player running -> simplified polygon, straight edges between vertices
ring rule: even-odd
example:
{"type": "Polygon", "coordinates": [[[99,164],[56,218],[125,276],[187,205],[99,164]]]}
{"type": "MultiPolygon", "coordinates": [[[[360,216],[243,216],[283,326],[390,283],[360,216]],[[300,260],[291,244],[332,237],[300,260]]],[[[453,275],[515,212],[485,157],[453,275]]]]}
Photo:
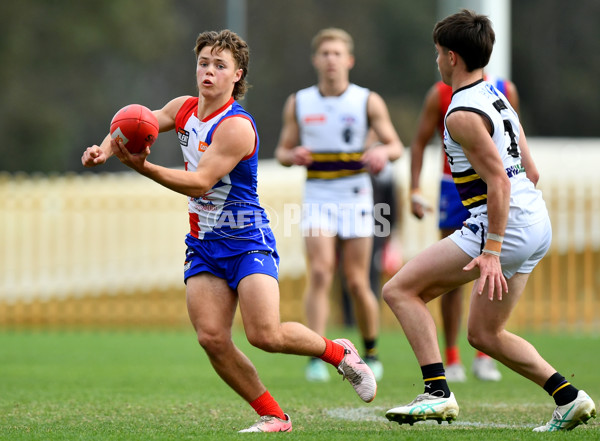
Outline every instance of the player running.
{"type": "Polygon", "coordinates": [[[183,153],[185,170],[165,168],[148,161],[149,147],[139,154],[130,154],[122,143],[106,137],[101,144],[90,147],[83,153],[82,162],[86,168],[102,164],[113,154],[124,164],[141,174],[178,193],[188,196],[190,231],[185,240],[187,248],[184,267],[188,312],[199,342],[218,375],[236,392],[253,407],[260,417],[257,423],[240,432],[287,432],[292,430],[292,421],[262,383],[252,362],[237,348],[232,339],[232,328],[238,303],[247,339],[253,345],[268,352],[294,354],[316,357],[334,366],[341,375],[350,382],[362,400],[368,403],[374,399],[377,387],[373,373],[360,357],[350,341],[343,339],[333,341],[323,337],[298,322],[280,322],[278,277],[279,261],[275,240],[257,193],[257,175],[259,140],[254,119],[237,102],[245,93],[249,54],[248,46],[239,36],[228,30],[218,32],[204,32],[197,37],[195,52],[197,57],[196,76],[199,93],[197,97],[183,96],[174,99],[155,112],[161,132],[175,130],[183,153]]]}
{"type": "Polygon", "coordinates": [[[543,358],[530,343],[506,330],[505,326],[524,289],[529,275],[550,247],[552,233],[549,216],[542,195],[527,175],[533,163],[518,116],[504,95],[491,84],[483,80],[483,69],[489,61],[495,37],[490,20],[485,16],[463,9],[437,23],[433,32],[438,67],[443,81],[452,86],[453,96],[445,120],[444,147],[461,200],[471,215],[463,228],[430,247],[408,262],[384,287],[383,296],[400,322],[420,365],[424,383],[424,393],[408,404],[388,410],[385,417],[403,424],[428,419],[451,422],[458,416],[459,406],[447,383],[439,348],[434,320],[427,307],[428,302],[456,287],[474,280],[468,323],[468,339],[472,345],[543,388],[554,400],[557,407],[548,423],[533,430],[542,431],[569,430],[597,415],[595,404],[585,392],[576,388],[543,358]]]}

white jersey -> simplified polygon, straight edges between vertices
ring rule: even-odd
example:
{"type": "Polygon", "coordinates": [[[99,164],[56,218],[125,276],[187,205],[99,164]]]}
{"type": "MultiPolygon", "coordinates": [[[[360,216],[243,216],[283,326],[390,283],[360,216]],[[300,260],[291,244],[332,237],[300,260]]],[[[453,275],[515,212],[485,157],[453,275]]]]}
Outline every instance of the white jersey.
{"type": "Polygon", "coordinates": [[[299,135],[301,144],[308,147],[313,155],[313,164],[307,168],[307,179],[334,179],[366,173],[361,160],[365,145],[365,141],[368,129],[367,102],[370,91],[351,83],[343,94],[336,96],[323,96],[316,85],[296,92],[296,116],[300,131],[299,135]]]}
{"type": "Polygon", "coordinates": [[[362,162],[368,128],[367,100],[371,91],[351,83],[340,96],[323,96],[316,85],[296,92],[296,118],[298,123],[300,143],[310,149],[313,162],[307,169],[307,179],[305,187],[303,229],[307,230],[318,229],[331,232],[343,238],[362,237],[373,235],[373,193],[371,179],[362,162]]]}
{"type": "MultiPolygon", "coordinates": [[[[541,194],[527,177],[521,162],[521,152],[519,147],[520,125],[517,113],[511,106],[506,97],[490,83],[481,80],[454,92],[446,116],[457,111],[468,111],[477,113],[487,119],[492,128],[491,137],[498,150],[511,184],[509,219],[509,226],[516,227],[534,224],[548,216],[545,204],[541,194]]],[[[445,126],[444,131],[444,149],[449,161],[453,179],[463,204],[470,212],[472,216],[487,215],[487,185],[472,167],[459,143],[453,140],[445,126]]]]}
{"type": "Polygon", "coordinates": [[[300,143],[311,150],[313,162],[307,169],[306,197],[311,200],[313,195],[318,198],[322,197],[326,201],[339,201],[341,196],[348,193],[372,197],[372,187],[370,178],[362,162],[368,128],[367,103],[370,90],[351,83],[344,93],[338,96],[323,96],[316,85],[296,92],[296,117],[299,128],[300,143]]]}

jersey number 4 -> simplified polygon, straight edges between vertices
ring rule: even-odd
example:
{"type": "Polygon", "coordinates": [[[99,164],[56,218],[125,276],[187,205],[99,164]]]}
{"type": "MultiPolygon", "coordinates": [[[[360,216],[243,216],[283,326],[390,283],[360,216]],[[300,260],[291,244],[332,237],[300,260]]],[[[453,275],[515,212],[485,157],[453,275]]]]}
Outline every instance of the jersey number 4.
{"type": "MultiPolygon", "coordinates": [[[[516,136],[514,131],[512,125],[509,120],[503,120],[505,132],[510,138],[510,144],[507,149],[507,153],[511,156],[515,158],[519,157],[519,152],[518,145],[516,141],[516,136]]],[[[503,100],[499,99],[493,103],[494,107],[500,114],[502,110],[506,110],[508,109],[506,105],[503,100]]]]}

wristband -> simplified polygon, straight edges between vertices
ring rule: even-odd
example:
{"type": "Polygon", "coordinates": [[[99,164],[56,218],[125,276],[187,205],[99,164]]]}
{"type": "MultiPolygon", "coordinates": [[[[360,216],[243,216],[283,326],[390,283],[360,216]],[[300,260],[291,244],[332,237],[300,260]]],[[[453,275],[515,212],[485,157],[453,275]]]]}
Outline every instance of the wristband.
{"type": "Polygon", "coordinates": [[[495,251],[483,248],[482,253],[493,255],[499,257],[500,257],[501,253],[499,251],[495,251]]]}
{"type": "Polygon", "coordinates": [[[483,248],[489,251],[500,252],[502,248],[502,243],[494,240],[487,240],[483,248]]]}
{"type": "Polygon", "coordinates": [[[427,209],[431,208],[431,207],[428,201],[418,193],[413,193],[411,196],[411,202],[414,203],[421,205],[423,208],[427,209]]]}
{"type": "Polygon", "coordinates": [[[502,243],[504,239],[504,236],[492,233],[488,233],[487,235],[487,239],[489,240],[493,240],[502,243]]]}

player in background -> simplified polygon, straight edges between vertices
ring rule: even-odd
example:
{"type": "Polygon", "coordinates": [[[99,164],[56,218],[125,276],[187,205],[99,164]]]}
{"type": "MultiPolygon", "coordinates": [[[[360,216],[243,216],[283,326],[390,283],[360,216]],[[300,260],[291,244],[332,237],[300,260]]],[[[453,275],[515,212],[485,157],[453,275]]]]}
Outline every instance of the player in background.
{"type": "MultiPolygon", "coordinates": [[[[305,166],[307,170],[303,208],[302,232],[305,240],[308,270],[308,283],[305,298],[306,316],[309,327],[319,333],[325,332],[329,314],[329,296],[336,265],[336,241],[340,239],[340,259],[346,286],[353,300],[356,319],[364,344],[364,357],[379,380],[383,373],[383,367],[378,359],[376,346],[379,329],[379,302],[370,287],[369,271],[374,230],[372,186],[369,173],[378,174],[388,162],[398,159],[403,151],[403,146],[392,124],[386,104],[378,94],[350,82],[349,74],[354,64],[352,37],[344,30],[336,28],[326,28],[317,33],[312,42],[312,62],[318,77],[317,84],[297,92],[288,97],[283,109],[283,124],[275,156],[283,166],[305,166]],[[379,143],[367,148],[366,139],[370,127],[379,143]]],[[[329,372],[319,359],[313,358],[305,370],[308,381],[328,381],[329,372]]]]}
{"type": "Polygon", "coordinates": [[[460,413],[457,402],[447,383],[433,318],[427,307],[428,302],[465,283],[474,281],[468,320],[468,339],[470,344],[541,387],[553,398],[557,407],[548,423],[533,430],[538,431],[568,430],[596,416],[595,403],[583,390],[579,390],[546,361],[529,342],[505,329],[505,325],[522,294],[530,274],[549,249],[552,238],[550,219],[541,192],[534,187],[539,177],[517,114],[503,94],[483,79],[483,71],[491,55],[495,37],[490,20],[471,11],[463,10],[435,24],[433,35],[437,56],[436,60],[443,82],[452,86],[453,96],[445,118],[444,147],[461,200],[471,215],[462,228],[428,248],[406,263],[384,287],[383,297],[398,319],[419,363],[424,383],[424,393],[417,396],[411,403],[391,409],[386,414],[386,418],[403,424],[428,419],[453,421],[460,413]]]}
{"type": "MultiPolygon", "coordinates": [[[[443,136],[444,118],[452,97],[452,88],[439,80],[427,92],[420,115],[417,132],[410,149],[411,155],[411,211],[418,219],[422,219],[427,211],[431,211],[429,203],[423,198],[420,188],[420,179],[425,148],[435,135],[437,129],[441,140],[443,136]]],[[[460,330],[463,305],[463,295],[464,287],[461,286],[443,295],[440,304],[444,335],[446,366],[446,380],[453,382],[463,382],[467,379],[457,343],[460,330]]],[[[443,154],[443,163],[439,202],[439,230],[443,239],[462,227],[469,216],[469,212],[463,205],[453,181],[447,157],[443,154]]],[[[480,351],[477,351],[472,365],[472,372],[476,378],[486,381],[500,381],[501,375],[494,360],[480,351]]],[[[484,74],[485,80],[491,83],[506,96],[513,108],[519,113],[519,96],[515,85],[510,81],[484,74]]]]}
{"type": "Polygon", "coordinates": [[[137,172],[178,193],[188,196],[189,219],[191,228],[185,242],[187,247],[184,268],[188,312],[199,342],[219,376],[236,392],[253,407],[260,417],[257,423],[241,432],[275,432],[292,430],[291,420],[263,385],[253,364],[235,345],[232,339],[232,327],[238,302],[247,339],[253,345],[268,352],[293,354],[317,357],[335,366],[340,374],[347,378],[363,401],[372,401],[376,392],[376,382],[372,372],[359,356],[351,342],[344,339],[332,341],[321,336],[300,323],[280,321],[279,304],[278,267],[279,259],[274,238],[256,191],[259,141],[254,119],[237,102],[245,93],[249,54],[248,45],[232,31],[225,30],[220,32],[204,32],[198,36],[195,47],[198,96],[181,96],[170,101],[162,108],[153,112],[158,119],[160,132],[175,130],[183,153],[185,169],[170,169],[148,162],[149,147],[139,154],[130,154],[121,142],[116,142],[108,135],[99,146],[91,146],[83,153],[82,164],[87,167],[102,165],[113,153],[123,163],[137,172]]]}

